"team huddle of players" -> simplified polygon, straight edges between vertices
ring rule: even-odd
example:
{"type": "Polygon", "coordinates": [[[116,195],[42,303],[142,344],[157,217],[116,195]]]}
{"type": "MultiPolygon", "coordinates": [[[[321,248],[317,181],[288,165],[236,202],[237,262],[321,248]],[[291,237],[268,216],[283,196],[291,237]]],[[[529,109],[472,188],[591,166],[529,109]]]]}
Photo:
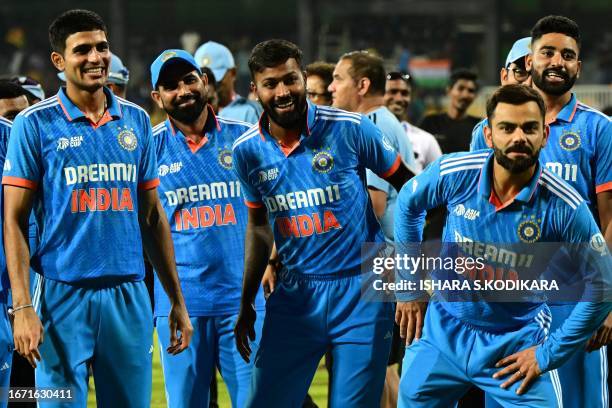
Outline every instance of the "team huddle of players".
{"type": "MultiPolygon", "coordinates": [[[[67,84],[55,95],[25,109],[12,122],[0,120],[6,151],[2,181],[5,265],[1,286],[5,307],[10,287],[14,319],[12,330],[6,313],[2,315],[0,359],[10,365],[12,346],[36,368],[36,387],[70,387],[73,399],[48,402],[52,406],[86,406],[89,370],[93,371],[98,405],[142,407],[150,405],[153,325],[157,328],[169,407],[207,407],[214,368],[218,367],[235,407],[301,407],[322,356],[330,356],[330,407],[380,407],[383,392],[401,407],[450,407],[474,385],[486,392],[487,406],[607,406],[608,278],[612,265],[606,244],[612,235],[611,118],[577,101],[571,89],[580,71],[580,33],[574,21],[552,15],[537,21],[530,38],[517,41],[501,73],[502,85],[487,102],[487,118],[473,128],[472,151],[443,155],[433,136],[404,121],[411,82],[403,73],[385,73],[382,59],[362,50],[346,54],[334,66],[318,63],[304,69],[300,48],[285,40],[267,40],[254,47],[248,62],[256,102],[237,96],[227,84],[235,73],[232,54],[219,43],[207,42],[193,56],[181,49],[163,50],[150,66],[152,99],[168,118],[153,129],[146,111],[105,88],[112,66],[106,26],[97,13],[74,9],[59,16],[49,27],[53,63],[67,84]],[[441,206],[448,209],[442,241],[501,243],[569,242],[590,247],[560,263],[561,274],[582,280],[589,297],[578,303],[548,304],[537,296],[520,303],[478,301],[455,303],[423,291],[396,292],[394,303],[363,300],[362,245],[366,243],[421,243],[426,211],[441,206]],[[388,364],[399,362],[394,325],[407,346],[398,390],[385,382],[388,364]],[[153,320],[144,276],[142,248],[156,271],[153,320]],[[28,218],[37,229],[36,245],[28,245],[28,218]]],[[[8,386],[8,370],[0,372],[0,386],[8,386]]]]}

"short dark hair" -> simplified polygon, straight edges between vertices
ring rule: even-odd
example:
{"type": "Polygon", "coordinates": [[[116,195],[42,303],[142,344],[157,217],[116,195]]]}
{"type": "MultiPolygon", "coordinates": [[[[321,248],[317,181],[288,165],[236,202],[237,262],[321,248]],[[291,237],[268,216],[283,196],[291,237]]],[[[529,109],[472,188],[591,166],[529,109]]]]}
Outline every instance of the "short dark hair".
{"type": "Polygon", "coordinates": [[[215,88],[217,87],[216,83],[216,79],[214,74],[212,70],[208,67],[201,67],[201,72],[207,76],[208,82],[209,84],[213,83],[212,84],[215,88]]]}
{"type": "Polygon", "coordinates": [[[414,88],[414,81],[412,75],[408,73],[399,71],[392,71],[387,73],[386,79],[389,80],[403,80],[406,84],[412,88],[413,86],[414,88]]]}
{"type": "Polygon", "coordinates": [[[536,102],[540,110],[543,122],[545,117],[546,111],[545,103],[539,93],[530,87],[520,84],[504,85],[496,90],[487,101],[486,107],[487,119],[491,125],[494,115],[494,111],[499,103],[506,103],[514,105],[521,105],[530,102],[536,102]]]}
{"type": "Polygon", "coordinates": [[[477,91],[479,87],[478,79],[478,75],[474,71],[464,68],[459,68],[452,71],[449,78],[448,87],[449,89],[453,87],[459,80],[466,80],[474,82],[477,91]]]}
{"type": "Polygon", "coordinates": [[[0,80],[0,99],[11,99],[16,98],[22,96],[26,96],[26,99],[28,93],[23,87],[8,79],[0,80]]]}
{"type": "Polygon", "coordinates": [[[323,81],[326,89],[333,80],[333,73],[335,66],[334,64],[322,61],[316,61],[306,66],[305,70],[307,76],[316,76],[320,77],[323,81]]]}
{"type": "Polygon", "coordinates": [[[92,11],[79,9],[73,9],[65,12],[56,18],[49,27],[49,39],[52,50],[63,54],[65,50],[66,40],[70,35],[80,32],[89,31],[100,30],[107,34],[107,29],[105,23],[99,15],[92,11]]]}
{"type": "Polygon", "coordinates": [[[579,27],[576,22],[564,16],[550,15],[540,19],[533,27],[531,33],[532,41],[531,39],[532,44],[546,34],[553,33],[560,33],[569,36],[575,40],[579,50],[581,47],[581,36],[579,27]]]}
{"type": "Polygon", "coordinates": [[[252,51],[248,62],[249,70],[253,79],[256,72],[261,72],[265,69],[274,67],[284,63],[291,58],[295,59],[301,71],[302,68],[302,52],[297,45],[289,41],[281,39],[272,39],[260,43],[255,46],[252,51]]]}
{"type": "Polygon", "coordinates": [[[368,78],[371,84],[368,93],[374,95],[383,95],[385,92],[386,78],[386,74],[384,66],[384,62],[382,58],[368,51],[363,50],[361,51],[355,51],[347,53],[341,56],[339,60],[349,60],[351,63],[351,67],[349,70],[349,75],[356,81],[362,78],[368,78]]]}

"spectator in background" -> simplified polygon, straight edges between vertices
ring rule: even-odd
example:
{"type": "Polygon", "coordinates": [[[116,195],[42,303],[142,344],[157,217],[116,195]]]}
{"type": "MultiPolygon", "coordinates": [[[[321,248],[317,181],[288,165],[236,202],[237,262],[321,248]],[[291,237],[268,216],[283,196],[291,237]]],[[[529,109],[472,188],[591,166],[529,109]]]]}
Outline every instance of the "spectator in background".
{"type": "Polygon", "coordinates": [[[442,153],[439,145],[434,136],[427,132],[409,123],[408,118],[408,111],[412,102],[413,88],[413,83],[411,75],[399,72],[389,72],[387,76],[384,101],[387,107],[397,118],[401,123],[412,146],[418,172],[422,171],[428,164],[436,160],[442,153]]]}
{"type": "Polygon", "coordinates": [[[421,123],[420,127],[435,136],[444,154],[468,150],[473,128],[480,120],[480,118],[468,115],[467,110],[473,102],[476,96],[478,89],[477,75],[473,72],[465,69],[459,69],[451,73],[448,88],[447,86],[448,107],[446,112],[426,116],[421,123]]]}
{"type": "Polygon", "coordinates": [[[235,90],[235,84],[237,71],[233,56],[229,49],[225,46],[219,43],[212,41],[208,41],[199,47],[196,51],[194,57],[197,63],[202,67],[207,67],[211,69],[217,81],[216,87],[219,100],[219,116],[228,119],[233,119],[247,122],[252,124],[257,122],[263,110],[259,103],[250,100],[237,94],[235,90]]]}
{"type": "Polygon", "coordinates": [[[0,83],[0,116],[11,121],[13,120],[18,113],[29,106],[27,95],[27,91],[22,87],[10,80],[2,80],[0,83]]]}
{"type": "MultiPolygon", "coordinates": [[[[127,86],[129,79],[129,71],[123,64],[120,58],[116,54],[111,54],[111,61],[109,67],[109,72],[105,86],[109,88],[113,93],[115,95],[125,99],[127,94],[127,86]]],[[[59,72],[57,75],[61,80],[65,82],[65,77],[64,72],[59,72]]]]}
{"type": "Polygon", "coordinates": [[[333,80],[334,64],[321,61],[317,61],[306,66],[306,90],[308,99],[314,104],[319,105],[330,106],[332,102],[331,92],[327,89],[333,80]]]}

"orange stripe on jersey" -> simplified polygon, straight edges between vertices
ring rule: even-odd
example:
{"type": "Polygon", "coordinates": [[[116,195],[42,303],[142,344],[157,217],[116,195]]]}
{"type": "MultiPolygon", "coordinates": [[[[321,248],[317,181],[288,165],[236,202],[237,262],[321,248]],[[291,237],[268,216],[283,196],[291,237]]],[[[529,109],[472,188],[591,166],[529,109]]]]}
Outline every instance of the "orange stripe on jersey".
{"type": "Polygon", "coordinates": [[[37,188],[38,183],[30,180],[17,177],[9,176],[4,176],[2,179],[2,184],[6,185],[10,185],[14,186],[27,188],[32,190],[36,190],[37,188]]]}
{"type": "Polygon", "coordinates": [[[246,206],[250,208],[259,208],[263,207],[263,204],[259,202],[249,202],[251,201],[244,200],[246,206]]]}
{"type": "Polygon", "coordinates": [[[395,173],[399,167],[401,163],[401,158],[399,154],[398,154],[395,161],[389,170],[379,176],[384,179],[385,178],[389,177],[395,173]]]}
{"type": "Polygon", "coordinates": [[[150,180],[140,183],[139,182],[138,189],[141,190],[149,190],[157,187],[160,183],[159,179],[155,177],[155,179],[150,180]]]}
{"type": "Polygon", "coordinates": [[[607,191],[612,190],[612,181],[596,186],[595,190],[597,194],[603,192],[607,191]]]}

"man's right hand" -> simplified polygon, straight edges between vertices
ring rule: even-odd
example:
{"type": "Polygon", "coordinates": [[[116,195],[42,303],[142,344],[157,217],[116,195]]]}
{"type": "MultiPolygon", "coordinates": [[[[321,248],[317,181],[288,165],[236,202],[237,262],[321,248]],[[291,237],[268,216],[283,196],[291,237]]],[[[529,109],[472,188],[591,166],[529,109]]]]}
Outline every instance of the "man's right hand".
{"type": "Polygon", "coordinates": [[[254,326],[256,319],[256,312],[253,306],[249,304],[241,308],[234,330],[236,345],[239,352],[243,359],[248,363],[250,362],[251,349],[250,347],[249,340],[254,341],[256,337],[254,326]]]}
{"type": "Polygon", "coordinates": [[[427,299],[421,299],[411,302],[397,302],[395,320],[400,327],[400,337],[406,341],[406,345],[410,345],[413,340],[419,340],[421,337],[425,314],[427,307],[427,299]]]}
{"type": "Polygon", "coordinates": [[[13,330],[15,349],[19,354],[26,358],[33,368],[37,367],[36,360],[41,361],[41,356],[38,347],[43,341],[43,326],[38,316],[32,307],[28,307],[17,311],[14,316],[14,326],[13,330]]]}

